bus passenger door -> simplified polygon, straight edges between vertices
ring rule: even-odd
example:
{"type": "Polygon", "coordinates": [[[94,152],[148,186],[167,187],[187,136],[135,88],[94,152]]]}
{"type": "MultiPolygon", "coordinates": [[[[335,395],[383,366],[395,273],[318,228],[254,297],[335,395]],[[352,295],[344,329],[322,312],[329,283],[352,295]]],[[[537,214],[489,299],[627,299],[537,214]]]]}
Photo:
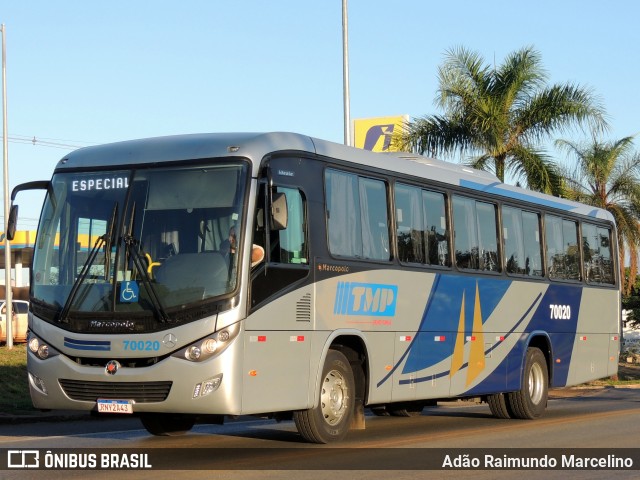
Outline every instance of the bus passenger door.
{"type": "Polygon", "coordinates": [[[265,251],[264,259],[250,267],[250,313],[246,320],[243,395],[242,413],[275,412],[306,408],[308,403],[311,338],[313,308],[312,301],[313,287],[307,280],[309,276],[306,200],[302,191],[297,188],[281,186],[271,186],[261,183],[256,211],[256,218],[253,244],[261,246],[265,251]],[[286,208],[287,213],[277,223],[269,212],[276,208],[286,208]],[[286,217],[286,225],[282,219],[286,217]]]}

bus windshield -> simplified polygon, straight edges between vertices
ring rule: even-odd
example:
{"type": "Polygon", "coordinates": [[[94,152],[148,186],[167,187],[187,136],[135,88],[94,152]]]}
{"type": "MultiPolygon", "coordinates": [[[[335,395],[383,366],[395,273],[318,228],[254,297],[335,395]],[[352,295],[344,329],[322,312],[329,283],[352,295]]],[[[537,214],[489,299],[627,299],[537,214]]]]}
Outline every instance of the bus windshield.
{"type": "Polygon", "coordinates": [[[207,311],[201,307],[233,292],[236,287],[236,272],[239,260],[236,254],[243,218],[248,166],[245,162],[229,162],[185,167],[58,173],[52,178],[52,188],[46,198],[34,253],[32,287],[34,307],[45,320],[69,324],[69,328],[76,331],[95,331],[101,325],[110,325],[115,330],[155,330],[163,323],[173,324],[203,317],[207,311]]]}

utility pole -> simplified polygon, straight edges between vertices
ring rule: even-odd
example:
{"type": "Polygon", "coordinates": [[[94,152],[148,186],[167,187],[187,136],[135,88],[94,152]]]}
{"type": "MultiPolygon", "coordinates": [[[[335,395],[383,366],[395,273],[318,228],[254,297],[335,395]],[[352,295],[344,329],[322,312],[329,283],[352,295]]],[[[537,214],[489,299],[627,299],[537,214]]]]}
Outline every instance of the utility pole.
{"type": "Polygon", "coordinates": [[[7,111],[6,72],[6,28],[3,23],[0,27],[2,38],[2,99],[3,121],[3,149],[4,201],[4,230],[5,234],[4,243],[5,265],[5,302],[6,308],[5,312],[6,328],[6,343],[7,349],[12,349],[13,345],[13,318],[12,299],[11,276],[11,257],[10,242],[6,235],[9,215],[9,200],[8,145],[7,111]]]}
{"type": "Polygon", "coordinates": [[[342,0],[342,21],[343,43],[343,92],[344,114],[344,145],[351,145],[350,105],[349,78],[348,45],[348,28],[347,5],[347,0],[342,0]]]}

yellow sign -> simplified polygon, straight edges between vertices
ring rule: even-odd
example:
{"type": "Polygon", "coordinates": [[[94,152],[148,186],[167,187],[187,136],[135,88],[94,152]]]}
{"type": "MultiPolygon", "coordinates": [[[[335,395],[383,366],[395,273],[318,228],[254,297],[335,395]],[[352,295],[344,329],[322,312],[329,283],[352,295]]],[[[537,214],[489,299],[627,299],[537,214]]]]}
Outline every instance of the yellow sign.
{"type": "Polygon", "coordinates": [[[378,152],[399,151],[393,138],[401,134],[402,130],[409,119],[408,115],[399,115],[397,116],[379,117],[353,120],[353,145],[357,148],[378,152]]]}
{"type": "MultiPolygon", "coordinates": [[[[14,238],[11,242],[12,247],[16,248],[29,248],[34,246],[36,235],[36,231],[16,231],[14,237],[14,238]]],[[[3,231],[0,235],[0,241],[4,242],[5,237],[5,233],[3,231]]],[[[4,245],[0,245],[0,250],[4,249],[4,245]]]]}

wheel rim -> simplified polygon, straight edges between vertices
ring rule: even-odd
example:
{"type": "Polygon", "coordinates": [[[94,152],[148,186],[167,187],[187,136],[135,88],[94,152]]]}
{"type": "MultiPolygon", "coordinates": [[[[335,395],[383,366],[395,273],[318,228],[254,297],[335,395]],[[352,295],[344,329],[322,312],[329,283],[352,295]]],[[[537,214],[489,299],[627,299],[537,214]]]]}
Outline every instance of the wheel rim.
{"type": "Polygon", "coordinates": [[[534,363],[531,368],[529,376],[529,392],[530,398],[533,403],[537,405],[541,402],[544,395],[544,373],[542,367],[538,363],[534,363]]]}
{"type": "Polygon", "coordinates": [[[321,397],[321,408],[324,419],[329,425],[335,425],[341,421],[347,411],[348,393],[348,386],[342,374],[335,370],[328,372],[323,381],[321,397]]]}

